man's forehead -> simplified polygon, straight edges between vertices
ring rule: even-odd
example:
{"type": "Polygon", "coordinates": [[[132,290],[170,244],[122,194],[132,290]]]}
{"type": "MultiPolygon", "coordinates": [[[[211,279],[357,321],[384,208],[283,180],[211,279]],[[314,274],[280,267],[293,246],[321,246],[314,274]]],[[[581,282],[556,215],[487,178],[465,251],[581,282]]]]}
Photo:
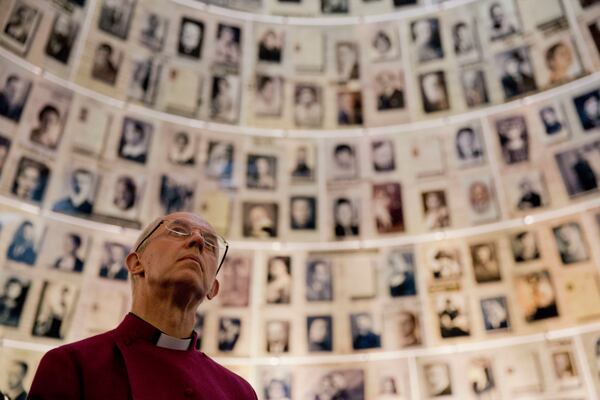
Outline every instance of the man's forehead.
{"type": "Polygon", "coordinates": [[[188,223],[192,225],[197,226],[204,228],[208,228],[209,230],[214,232],[214,229],[210,223],[201,217],[199,215],[187,212],[178,212],[167,215],[164,218],[165,221],[180,221],[188,223]]]}

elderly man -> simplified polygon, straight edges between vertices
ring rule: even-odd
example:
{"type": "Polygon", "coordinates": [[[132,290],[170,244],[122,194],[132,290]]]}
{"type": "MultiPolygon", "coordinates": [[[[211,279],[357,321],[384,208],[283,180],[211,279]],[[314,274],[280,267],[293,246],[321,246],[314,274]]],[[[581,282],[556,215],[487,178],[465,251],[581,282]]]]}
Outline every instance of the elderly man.
{"type": "Polygon", "coordinates": [[[132,310],[116,329],[82,341],[62,346],[47,353],[42,360],[33,382],[29,399],[62,399],[134,400],[185,399],[228,400],[257,399],[255,392],[245,380],[224,368],[197,350],[199,338],[193,330],[196,310],[204,298],[211,299],[218,295],[219,285],[216,276],[227,249],[226,242],[216,234],[212,226],[198,216],[188,213],[175,213],[156,220],[144,229],[126,260],[132,282],[133,294],[132,310]]]}

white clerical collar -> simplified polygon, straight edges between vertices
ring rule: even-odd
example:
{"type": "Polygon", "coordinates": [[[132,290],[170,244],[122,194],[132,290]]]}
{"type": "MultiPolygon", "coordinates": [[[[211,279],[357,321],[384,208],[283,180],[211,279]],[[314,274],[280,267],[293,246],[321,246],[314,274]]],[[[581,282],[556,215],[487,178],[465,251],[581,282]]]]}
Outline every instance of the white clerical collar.
{"type": "Polygon", "coordinates": [[[188,349],[190,345],[192,339],[190,338],[185,339],[181,339],[168,335],[164,333],[161,333],[156,343],[156,347],[160,347],[175,350],[184,351],[188,349]]]}

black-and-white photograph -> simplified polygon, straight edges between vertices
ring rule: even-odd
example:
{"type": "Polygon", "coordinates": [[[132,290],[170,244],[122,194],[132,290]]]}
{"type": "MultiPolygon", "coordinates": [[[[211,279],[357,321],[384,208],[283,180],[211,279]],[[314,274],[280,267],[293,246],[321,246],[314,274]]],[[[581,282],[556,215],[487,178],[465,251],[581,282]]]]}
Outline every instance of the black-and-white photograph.
{"type": "Polygon", "coordinates": [[[347,141],[331,143],[328,147],[330,149],[329,160],[328,176],[330,181],[337,181],[357,179],[359,175],[358,147],[356,143],[347,141]]]}
{"type": "Polygon", "coordinates": [[[584,131],[589,131],[600,127],[600,89],[596,89],[590,92],[577,96],[573,100],[578,115],[580,124],[584,131]]]}
{"type": "Polygon", "coordinates": [[[136,0],[103,0],[98,21],[98,27],[100,30],[113,35],[123,40],[127,40],[128,35],[136,3],[136,0]]]}
{"type": "Polygon", "coordinates": [[[333,199],[333,232],[336,239],[343,239],[349,237],[357,237],[360,233],[360,228],[359,207],[358,200],[348,197],[342,196],[333,199]]]}
{"type": "Polygon", "coordinates": [[[306,267],[306,300],[310,302],[323,301],[333,301],[333,274],[331,262],[325,259],[314,259],[308,261],[306,267]]]}
{"type": "Polygon", "coordinates": [[[529,51],[529,47],[520,47],[512,50],[497,54],[495,57],[496,65],[500,67],[501,83],[503,90],[505,99],[509,100],[515,97],[537,90],[537,86],[534,74],[534,69],[530,60],[529,51]]]}
{"type": "Polygon", "coordinates": [[[463,182],[469,207],[468,212],[470,220],[474,223],[479,223],[492,221],[498,219],[499,214],[493,180],[490,175],[475,174],[463,177],[463,182]]]}
{"type": "Polygon", "coordinates": [[[311,316],[307,317],[307,336],[308,352],[329,352],[333,351],[333,324],[332,317],[327,315],[321,316],[311,316]]]}
{"type": "Polygon", "coordinates": [[[391,70],[383,70],[375,75],[373,83],[374,87],[377,106],[377,111],[397,111],[405,108],[405,93],[404,76],[401,71],[391,70]]]}
{"type": "Polygon", "coordinates": [[[141,102],[147,105],[153,105],[156,98],[158,88],[158,84],[162,69],[162,64],[157,57],[145,57],[143,58],[133,59],[132,74],[129,84],[127,95],[129,99],[141,102]]]}
{"type": "Polygon", "coordinates": [[[288,153],[290,162],[290,175],[292,183],[309,182],[314,181],[315,178],[316,156],[315,146],[308,143],[300,143],[294,146],[288,153]]]}
{"type": "Polygon", "coordinates": [[[561,104],[557,102],[542,105],[537,111],[537,114],[543,128],[541,137],[546,144],[552,144],[569,138],[570,133],[567,121],[561,104]]]}
{"type": "Polygon", "coordinates": [[[451,377],[450,373],[450,369],[447,363],[441,362],[434,363],[428,363],[423,366],[423,372],[425,387],[429,397],[437,397],[451,395],[453,394],[451,377]]]}
{"type": "Polygon", "coordinates": [[[389,293],[391,297],[396,297],[413,296],[417,294],[415,261],[414,252],[409,249],[393,249],[388,252],[386,256],[386,269],[387,285],[389,289],[389,293]]]}
{"type": "Polygon", "coordinates": [[[267,265],[267,282],[265,291],[266,301],[269,304],[290,304],[291,300],[292,283],[291,262],[291,257],[287,256],[275,256],[270,258],[269,259],[267,265]]]}
{"type": "Polygon", "coordinates": [[[397,345],[400,348],[404,348],[418,346],[422,344],[422,333],[419,314],[418,312],[409,310],[401,310],[393,315],[391,318],[386,317],[386,322],[391,323],[393,327],[394,336],[396,337],[397,345]]]}
{"type": "Polygon", "coordinates": [[[50,176],[50,168],[45,164],[39,161],[23,156],[19,161],[16,173],[11,188],[11,193],[20,199],[37,203],[42,203],[50,176]]]}
{"type": "Polygon", "coordinates": [[[316,230],[317,224],[317,198],[313,196],[290,196],[290,229],[293,231],[312,231],[316,230]]]}
{"type": "Polygon", "coordinates": [[[214,44],[214,56],[213,61],[217,63],[226,65],[237,69],[241,61],[241,54],[242,32],[240,27],[221,23],[219,23],[217,29],[216,40],[214,44]]]}
{"type": "Polygon", "coordinates": [[[427,264],[431,282],[436,284],[440,283],[458,281],[462,276],[462,267],[459,249],[454,247],[441,246],[432,249],[428,255],[427,264]]]}
{"type": "Polygon", "coordinates": [[[200,59],[201,57],[204,34],[204,23],[198,20],[186,17],[182,17],[180,24],[178,45],[177,49],[178,55],[195,59],[200,59]]]}
{"type": "Polygon", "coordinates": [[[102,42],[97,45],[94,55],[91,73],[91,77],[108,85],[113,86],[115,85],[117,78],[124,56],[123,51],[114,47],[113,45],[106,42],[102,42]]]}
{"type": "Polygon", "coordinates": [[[495,396],[498,394],[492,368],[492,361],[485,357],[478,357],[470,360],[467,368],[467,375],[469,378],[469,382],[472,393],[479,397],[495,396]]]}
{"type": "Polygon", "coordinates": [[[23,76],[17,72],[8,71],[7,75],[4,76],[2,89],[0,89],[0,116],[4,117],[18,123],[29,95],[32,85],[32,80],[23,76]]]}
{"type": "Polygon", "coordinates": [[[404,217],[402,195],[401,187],[399,183],[391,182],[389,183],[381,183],[373,184],[372,191],[372,199],[371,203],[373,216],[375,221],[375,226],[378,233],[382,234],[398,232],[403,232],[405,228],[404,223],[404,217]]]}
{"type": "Polygon", "coordinates": [[[339,126],[354,125],[361,125],[363,122],[361,91],[341,91],[337,93],[337,122],[339,126]]]}
{"type": "Polygon", "coordinates": [[[79,29],[79,23],[68,15],[63,13],[57,13],[47,40],[45,48],[45,54],[63,64],[68,64],[69,60],[79,29]]]}
{"type": "Polygon", "coordinates": [[[31,279],[14,274],[5,273],[0,281],[0,325],[12,327],[18,327],[20,323],[23,309],[31,284],[31,279]]]}
{"type": "Polygon", "coordinates": [[[294,120],[296,127],[317,128],[322,127],[324,110],[323,110],[322,87],[312,84],[296,84],[294,91],[294,120]]]}
{"type": "Polygon", "coordinates": [[[416,52],[417,62],[422,63],[434,60],[444,58],[444,51],[441,39],[439,25],[439,20],[436,18],[426,18],[418,20],[412,22],[410,26],[411,32],[411,36],[416,52]]]}
{"type": "Polygon", "coordinates": [[[278,230],[279,208],[277,203],[263,202],[243,202],[242,209],[244,218],[243,221],[243,236],[249,238],[255,238],[260,239],[273,238],[278,236],[278,230]]]}
{"type": "Polygon", "coordinates": [[[258,61],[270,63],[282,63],[282,55],[285,42],[284,39],[284,33],[272,27],[269,27],[263,31],[258,40],[257,47],[258,45],[258,61]]]}
{"type": "Polygon", "coordinates": [[[77,289],[75,285],[66,283],[45,281],[42,290],[36,312],[33,327],[31,332],[33,336],[44,337],[58,339],[64,339],[67,335],[70,325],[75,307],[77,295],[77,289]]]}
{"type": "Polygon", "coordinates": [[[449,227],[451,223],[450,215],[450,211],[447,203],[445,190],[433,190],[431,191],[423,192],[421,196],[423,211],[423,218],[427,229],[430,230],[449,227]]]}
{"type": "Polygon", "coordinates": [[[196,159],[198,144],[198,136],[184,129],[177,129],[171,132],[167,148],[167,161],[173,165],[180,166],[192,166],[196,165],[196,159]]]}
{"type": "Polygon", "coordinates": [[[394,171],[396,167],[395,156],[395,144],[393,140],[389,139],[379,139],[371,142],[371,157],[374,171],[379,173],[384,172],[389,172],[394,171]]]}
{"type": "Polygon", "coordinates": [[[439,295],[436,302],[436,313],[438,317],[441,338],[449,338],[469,336],[470,334],[470,325],[468,307],[467,309],[468,304],[464,295],[458,294],[451,294],[439,295]]]}
{"type": "Polygon", "coordinates": [[[149,9],[143,9],[143,23],[140,29],[138,39],[140,44],[153,51],[158,52],[162,50],[168,30],[169,22],[169,18],[149,9]]]}
{"type": "Polygon", "coordinates": [[[266,321],[265,331],[266,341],[266,349],[267,353],[275,355],[290,352],[290,337],[291,325],[289,321],[279,320],[266,321]]]}
{"type": "Polygon", "coordinates": [[[241,334],[241,328],[242,322],[240,318],[230,317],[222,317],[219,319],[218,342],[218,350],[222,352],[232,352],[235,348],[241,334]]]}
{"type": "Polygon", "coordinates": [[[228,253],[223,265],[219,297],[221,305],[227,307],[247,307],[250,302],[252,275],[252,264],[253,260],[251,256],[243,253],[237,254],[230,254],[228,253]]]}
{"type": "Polygon", "coordinates": [[[234,147],[233,143],[222,141],[211,140],[208,144],[207,155],[205,169],[205,173],[208,178],[219,180],[223,182],[227,182],[231,180],[233,175],[234,155],[234,147]]]}
{"type": "Polygon", "coordinates": [[[548,205],[550,200],[549,197],[548,192],[543,174],[534,170],[515,176],[512,183],[508,185],[508,192],[512,199],[514,209],[522,211],[544,207],[548,205]]]}
{"type": "Polygon", "coordinates": [[[160,206],[160,211],[163,216],[175,212],[185,211],[186,212],[192,212],[194,203],[194,195],[196,187],[196,181],[192,178],[185,177],[178,174],[172,175],[161,175],[158,202],[160,206]]]}
{"type": "Polygon", "coordinates": [[[321,12],[324,14],[347,14],[349,11],[349,0],[321,0],[321,12]]]}
{"type": "Polygon", "coordinates": [[[467,167],[479,165],[485,162],[485,148],[483,138],[480,131],[477,126],[471,125],[466,125],[458,128],[455,135],[455,141],[454,139],[457,160],[460,167],[467,167]]]}
{"type": "Polygon", "coordinates": [[[22,56],[26,55],[33,39],[42,16],[41,10],[22,0],[16,0],[13,4],[13,6],[9,13],[5,24],[2,29],[2,33],[0,37],[2,43],[17,53],[22,56]]]}
{"type": "Polygon", "coordinates": [[[479,59],[479,44],[477,38],[477,32],[475,20],[460,20],[451,26],[451,31],[452,35],[454,52],[456,57],[460,60],[466,60],[473,61],[479,59]]]}
{"type": "Polygon", "coordinates": [[[126,174],[116,174],[109,184],[108,189],[108,208],[111,214],[133,219],[137,216],[139,203],[141,199],[142,191],[141,183],[134,177],[126,174]]]}
{"type": "Polygon", "coordinates": [[[43,233],[43,232],[40,226],[35,226],[30,220],[25,220],[19,224],[13,235],[6,254],[7,260],[32,266],[36,263],[39,247],[43,233]]]}
{"type": "Polygon", "coordinates": [[[262,377],[264,397],[265,400],[291,400],[292,396],[292,375],[291,371],[278,368],[274,368],[264,372],[262,377]]]}
{"type": "Polygon", "coordinates": [[[484,243],[479,243],[470,246],[470,250],[472,261],[474,276],[477,283],[483,283],[500,281],[501,279],[500,262],[498,258],[498,251],[494,242],[488,242],[484,243]]]}
{"type": "Polygon", "coordinates": [[[460,74],[460,80],[463,92],[464,99],[467,107],[472,108],[488,104],[490,102],[484,70],[479,68],[464,68],[460,74]]]}
{"type": "Polygon", "coordinates": [[[449,100],[444,71],[435,71],[419,75],[419,85],[422,101],[423,109],[425,113],[429,113],[450,110],[450,102],[449,100]]]}
{"type": "Polygon", "coordinates": [[[32,121],[32,128],[29,134],[29,140],[33,143],[50,150],[56,150],[62,137],[64,125],[65,115],[62,115],[61,109],[65,108],[65,104],[50,102],[40,104],[39,108],[36,115],[36,120],[32,121]]]}
{"type": "Polygon", "coordinates": [[[588,245],[581,227],[579,223],[575,222],[568,222],[552,228],[562,264],[571,264],[589,260],[589,254],[588,245]]]}
{"type": "Polygon", "coordinates": [[[92,213],[95,200],[96,190],[98,182],[98,177],[94,171],[81,167],[79,167],[69,172],[64,187],[67,196],[58,199],[54,204],[52,208],[53,211],[69,214],[79,214],[88,215],[92,213]]]}
{"type": "Polygon", "coordinates": [[[482,312],[484,325],[486,331],[493,332],[510,329],[511,326],[507,299],[505,296],[498,296],[496,297],[484,298],[480,300],[480,304],[482,312]]]}
{"type": "Polygon", "coordinates": [[[273,76],[258,74],[256,77],[256,89],[254,99],[254,109],[256,116],[260,116],[281,117],[283,108],[284,83],[283,78],[279,76],[273,76]]]}
{"type": "Polygon", "coordinates": [[[572,197],[583,194],[594,192],[598,189],[598,179],[600,172],[596,169],[598,168],[596,160],[600,151],[600,141],[596,141],[568,150],[563,151],[555,154],[555,158],[569,196],[572,197]]]}
{"type": "Polygon", "coordinates": [[[375,328],[375,322],[372,313],[354,313],[350,315],[352,339],[352,346],[354,350],[359,350],[379,348],[381,347],[381,336],[375,328]]]}
{"type": "Polygon", "coordinates": [[[104,242],[103,247],[103,251],[98,277],[114,280],[126,281],[128,278],[128,270],[125,263],[125,259],[130,250],[126,245],[114,242],[104,242]]]}
{"type": "Polygon", "coordinates": [[[232,123],[236,122],[238,118],[239,99],[239,76],[228,74],[230,75],[213,76],[212,82],[210,108],[210,115],[211,119],[232,123]]]}
{"type": "Polygon", "coordinates": [[[550,273],[546,270],[542,270],[517,277],[515,285],[518,301],[527,322],[533,322],[550,318],[558,317],[559,313],[554,286],[551,280],[550,273]]]}
{"type": "Polygon", "coordinates": [[[548,80],[548,85],[554,86],[563,84],[575,79],[584,73],[576,50],[571,39],[563,39],[550,44],[545,50],[545,65],[549,73],[548,80]]]}
{"type": "Polygon", "coordinates": [[[496,41],[504,39],[520,32],[520,28],[513,1],[501,0],[503,1],[498,1],[488,2],[489,6],[487,7],[483,7],[487,16],[489,40],[496,41]]]}
{"type": "Polygon", "coordinates": [[[512,115],[496,120],[495,125],[504,161],[507,165],[529,161],[529,134],[526,120],[524,115],[512,115]]]}
{"type": "Polygon", "coordinates": [[[342,82],[357,80],[360,78],[360,61],[358,44],[354,42],[343,41],[335,43],[336,67],[337,77],[342,82]]]}
{"type": "Polygon", "coordinates": [[[400,54],[399,36],[395,26],[392,24],[378,24],[372,31],[369,40],[369,46],[370,58],[372,62],[377,62],[393,60],[398,58],[400,54]]]}
{"type": "Polygon", "coordinates": [[[534,261],[540,259],[540,250],[538,242],[537,233],[534,231],[522,231],[510,236],[510,240],[513,258],[516,263],[520,263],[534,261]]]}
{"type": "Polygon", "coordinates": [[[123,159],[142,164],[146,163],[153,133],[154,128],[151,123],[129,117],[125,117],[123,121],[120,140],[119,142],[118,155],[123,159]]]}
{"type": "Polygon", "coordinates": [[[59,271],[79,273],[83,272],[87,256],[88,247],[91,240],[80,232],[70,231],[59,232],[50,231],[45,240],[44,246],[42,250],[42,257],[51,269],[59,271]]]}
{"type": "Polygon", "coordinates": [[[272,155],[256,154],[248,154],[247,157],[246,173],[247,183],[247,188],[252,189],[275,190],[277,186],[277,157],[272,155]]]}
{"type": "Polygon", "coordinates": [[[311,377],[314,383],[310,386],[306,392],[305,398],[310,399],[333,399],[356,400],[365,400],[365,374],[363,369],[337,369],[311,377]]]}
{"type": "Polygon", "coordinates": [[[559,351],[552,353],[552,361],[555,378],[556,377],[561,388],[573,387],[577,387],[581,385],[573,354],[570,350],[564,349],[566,350],[559,351]]]}

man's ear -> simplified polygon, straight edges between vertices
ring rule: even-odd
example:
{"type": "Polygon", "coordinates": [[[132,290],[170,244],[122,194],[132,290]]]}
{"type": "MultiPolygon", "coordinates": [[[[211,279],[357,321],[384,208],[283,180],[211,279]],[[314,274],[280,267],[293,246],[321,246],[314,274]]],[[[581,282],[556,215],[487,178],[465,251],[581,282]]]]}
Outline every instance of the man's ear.
{"type": "Polygon", "coordinates": [[[207,295],[207,299],[210,300],[211,300],[217,295],[219,291],[220,285],[219,281],[216,278],[211,288],[211,289],[207,295]]]}
{"type": "Polygon", "coordinates": [[[129,271],[132,276],[137,275],[145,276],[144,275],[145,271],[143,266],[140,261],[140,255],[136,252],[131,252],[126,258],[126,264],[129,271]]]}

